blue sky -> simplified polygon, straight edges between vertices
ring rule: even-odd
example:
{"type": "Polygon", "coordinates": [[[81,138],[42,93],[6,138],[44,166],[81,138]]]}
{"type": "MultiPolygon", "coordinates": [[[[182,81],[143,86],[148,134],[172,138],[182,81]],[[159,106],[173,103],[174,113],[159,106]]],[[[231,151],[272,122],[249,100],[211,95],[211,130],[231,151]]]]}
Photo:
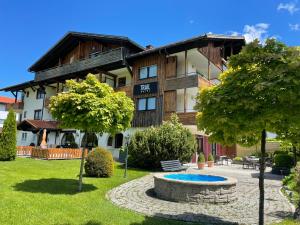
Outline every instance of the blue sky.
{"type": "MultiPolygon", "coordinates": [[[[274,37],[290,45],[300,45],[300,1],[270,0],[217,0],[213,1],[199,0],[154,0],[150,1],[132,0],[116,1],[112,0],[108,1],[87,0],[83,1],[69,0],[34,1],[0,0],[0,26],[1,30],[0,41],[0,87],[16,84],[32,79],[33,75],[26,70],[59,39],[68,31],[77,31],[120,35],[127,36],[144,46],[150,44],[157,46],[209,32],[220,34],[227,34],[232,35],[241,34],[246,36],[248,41],[256,37],[262,40],[268,37],[274,37]]],[[[11,95],[2,91],[1,95],[11,95]]]]}

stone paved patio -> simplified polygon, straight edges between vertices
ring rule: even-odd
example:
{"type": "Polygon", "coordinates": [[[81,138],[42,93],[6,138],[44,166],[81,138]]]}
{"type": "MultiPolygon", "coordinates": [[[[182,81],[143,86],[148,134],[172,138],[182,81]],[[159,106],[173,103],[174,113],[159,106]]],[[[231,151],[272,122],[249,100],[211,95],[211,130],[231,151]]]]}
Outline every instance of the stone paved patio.
{"type": "MultiPolygon", "coordinates": [[[[258,218],[258,198],[259,194],[258,183],[258,171],[246,169],[242,169],[240,166],[234,165],[229,166],[216,166],[213,168],[207,168],[200,171],[195,168],[190,168],[188,172],[193,173],[199,173],[219,175],[234,177],[238,179],[237,190],[237,201],[233,203],[220,205],[204,204],[200,205],[194,204],[170,202],[156,198],[153,192],[153,175],[149,175],[144,177],[124,184],[110,191],[107,196],[114,204],[150,216],[156,216],[165,218],[195,222],[200,222],[204,224],[246,224],[248,225],[257,224],[258,218]]],[[[267,172],[265,182],[265,220],[266,224],[281,221],[282,219],[292,215],[293,209],[286,199],[281,195],[280,190],[281,185],[280,176],[273,175],[267,172]]]]}

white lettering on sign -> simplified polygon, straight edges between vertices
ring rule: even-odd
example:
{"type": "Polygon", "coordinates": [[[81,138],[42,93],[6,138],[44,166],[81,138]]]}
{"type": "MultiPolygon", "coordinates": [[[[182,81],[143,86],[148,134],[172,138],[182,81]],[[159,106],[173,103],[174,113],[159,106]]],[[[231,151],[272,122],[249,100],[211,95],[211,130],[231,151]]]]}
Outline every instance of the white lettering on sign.
{"type": "Polygon", "coordinates": [[[150,88],[150,84],[143,84],[145,85],[140,85],[140,92],[143,93],[149,93],[151,91],[150,88]]]}

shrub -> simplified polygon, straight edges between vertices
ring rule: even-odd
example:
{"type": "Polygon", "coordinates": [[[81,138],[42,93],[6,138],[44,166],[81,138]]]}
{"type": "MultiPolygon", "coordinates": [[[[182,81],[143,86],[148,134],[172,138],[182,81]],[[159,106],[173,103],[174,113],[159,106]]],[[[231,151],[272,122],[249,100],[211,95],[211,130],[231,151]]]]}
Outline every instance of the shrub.
{"type": "Polygon", "coordinates": [[[113,175],[114,165],[113,157],[111,153],[103,148],[98,147],[90,152],[87,157],[86,160],[84,167],[85,167],[85,172],[87,176],[94,177],[110,177],[113,175]]]}
{"type": "Polygon", "coordinates": [[[235,161],[243,161],[243,158],[241,157],[236,157],[232,160],[235,161]]]}
{"type": "Polygon", "coordinates": [[[17,132],[16,117],[14,111],[10,109],[6,119],[3,126],[2,132],[0,135],[0,160],[3,161],[10,161],[15,159],[16,157],[16,152],[17,136],[17,132]]]}
{"type": "Polygon", "coordinates": [[[293,157],[291,155],[284,153],[283,154],[279,153],[274,156],[275,167],[281,167],[288,168],[292,168],[294,163],[293,161],[293,157]]]}
{"type": "Polygon", "coordinates": [[[208,161],[214,161],[214,158],[212,154],[209,154],[208,157],[208,161]]]}
{"type": "Polygon", "coordinates": [[[198,157],[198,163],[205,163],[205,157],[203,153],[201,152],[198,157]]]}
{"type": "Polygon", "coordinates": [[[170,121],[165,122],[159,127],[153,127],[146,129],[142,131],[137,131],[132,137],[128,146],[129,157],[128,160],[129,165],[134,167],[145,168],[153,169],[160,168],[160,161],[165,160],[173,160],[178,159],[182,162],[190,161],[192,155],[195,151],[196,142],[194,137],[189,130],[185,128],[180,124],[176,115],[172,115],[170,121]]]}

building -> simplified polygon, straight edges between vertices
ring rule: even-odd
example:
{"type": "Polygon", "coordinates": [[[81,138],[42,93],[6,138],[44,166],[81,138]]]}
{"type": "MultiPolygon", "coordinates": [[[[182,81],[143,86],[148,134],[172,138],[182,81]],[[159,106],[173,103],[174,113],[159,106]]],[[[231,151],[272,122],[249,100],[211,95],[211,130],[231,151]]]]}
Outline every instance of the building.
{"type": "Polygon", "coordinates": [[[22,120],[18,127],[20,133],[18,143],[20,145],[39,145],[41,141],[41,131],[47,128],[47,142],[49,146],[65,146],[76,145],[83,146],[87,143],[91,147],[100,145],[112,151],[114,157],[118,157],[118,150],[125,142],[125,137],[131,135],[135,130],[158,125],[169,118],[172,113],[177,113],[181,122],[195,134],[198,141],[198,147],[206,153],[211,152],[215,155],[234,154],[230,148],[224,148],[218,144],[209,144],[206,137],[202,132],[197,130],[195,119],[196,113],[193,108],[198,90],[217,83],[219,74],[226,69],[226,61],[228,57],[239,52],[245,43],[244,37],[206,34],[159,47],[154,47],[150,45],[145,48],[141,46],[127,37],[74,32],[69,32],[51,48],[36,62],[28,70],[34,73],[34,80],[1,89],[12,92],[16,97],[21,92],[24,106],[22,114],[22,120]],[[54,95],[65,90],[64,82],[68,79],[75,79],[80,82],[89,73],[96,74],[99,80],[107,83],[118,91],[123,91],[133,99],[136,107],[132,127],[124,132],[112,136],[108,134],[93,134],[87,135],[77,130],[71,129],[60,129],[57,121],[54,121],[48,109],[49,98],[54,95]]]}
{"type": "Polygon", "coordinates": [[[18,109],[20,110],[17,109],[21,107],[21,103],[20,102],[16,102],[14,98],[4,97],[5,96],[0,96],[0,132],[2,129],[3,125],[8,113],[8,110],[11,108],[15,109],[16,113],[16,119],[19,120],[19,118],[20,114],[18,113],[22,110],[18,109]]]}

